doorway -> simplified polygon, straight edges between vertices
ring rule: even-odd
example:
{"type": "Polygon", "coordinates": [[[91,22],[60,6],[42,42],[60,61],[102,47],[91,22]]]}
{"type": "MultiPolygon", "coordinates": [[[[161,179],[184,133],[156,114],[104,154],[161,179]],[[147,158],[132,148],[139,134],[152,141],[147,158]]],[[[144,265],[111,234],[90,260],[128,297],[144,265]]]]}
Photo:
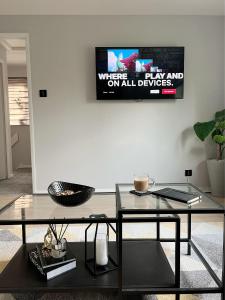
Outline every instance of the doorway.
{"type": "Polygon", "coordinates": [[[5,125],[5,118],[4,99],[4,92],[3,85],[4,87],[3,75],[4,77],[3,68],[3,64],[4,63],[0,62],[0,150],[0,180],[3,179],[7,178],[7,165],[6,148],[6,144],[5,125]]]}
{"type": "MultiPolygon", "coordinates": [[[[27,50],[27,39],[22,37],[15,37],[5,35],[4,37],[0,37],[0,58],[6,68],[5,74],[3,74],[7,79],[5,84],[2,82],[2,90],[6,90],[6,95],[5,99],[0,100],[4,109],[3,113],[5,120],[5,126],[0,125],[0,132],[2,127],[3,133],[0,134],[0,142],[4,147],[0,157],[0,160],[5,161],[6,166],[0,164],[0,193],[22,193],[29,194],[33,192],[32,183],[32,170],[31,147],[31,135],[30,128],[31,124],[30,101],[31,94],[28,76],[27,64],[27,59],[28,55],[27,50]],[[7,146],[7,135],[9,140],[7,146]],[[6,170],[4,174],[2,172],[6,170]]],[[[1,104],[0,106],[0,115],[1,113],[1,104]]]]}

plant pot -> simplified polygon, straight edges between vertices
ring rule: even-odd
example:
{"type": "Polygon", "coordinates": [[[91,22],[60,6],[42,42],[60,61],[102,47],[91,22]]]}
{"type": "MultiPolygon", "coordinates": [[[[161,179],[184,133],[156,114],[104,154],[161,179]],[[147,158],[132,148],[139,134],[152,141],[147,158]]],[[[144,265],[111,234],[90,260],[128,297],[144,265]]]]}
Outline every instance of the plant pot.
{"type": "Polygon", "coordinates": [[[224,176],[225,164],[225,160],[221,160],[211,159],[212,160],[207,160],[207,165],[209,176],[210,183],[211,187],[211,191],[213,196],[225,196],[225,189],[224,176]]]}

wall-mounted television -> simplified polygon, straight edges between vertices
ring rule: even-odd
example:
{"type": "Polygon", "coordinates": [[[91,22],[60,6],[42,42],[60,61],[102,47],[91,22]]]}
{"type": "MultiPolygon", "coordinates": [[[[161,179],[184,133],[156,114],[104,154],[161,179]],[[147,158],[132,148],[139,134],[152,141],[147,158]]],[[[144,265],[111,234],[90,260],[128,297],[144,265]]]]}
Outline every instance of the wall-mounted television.
{"type": "Polygon", "coordinates": [[[99,100],[154,99],[183,99],[184,79],[184,47],[96,47],[96,85],[97,99],[99,100]]]}

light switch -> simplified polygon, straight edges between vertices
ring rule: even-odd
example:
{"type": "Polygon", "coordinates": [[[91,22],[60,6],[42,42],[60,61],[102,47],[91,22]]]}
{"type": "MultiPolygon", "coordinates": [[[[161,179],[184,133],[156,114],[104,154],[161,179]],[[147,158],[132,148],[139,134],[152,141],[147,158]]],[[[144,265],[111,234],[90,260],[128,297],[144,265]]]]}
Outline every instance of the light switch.
{"type": "Polygon", "coordinates": [[[39,97],[47,97],[47,90],[39,90],[39,97]]]}

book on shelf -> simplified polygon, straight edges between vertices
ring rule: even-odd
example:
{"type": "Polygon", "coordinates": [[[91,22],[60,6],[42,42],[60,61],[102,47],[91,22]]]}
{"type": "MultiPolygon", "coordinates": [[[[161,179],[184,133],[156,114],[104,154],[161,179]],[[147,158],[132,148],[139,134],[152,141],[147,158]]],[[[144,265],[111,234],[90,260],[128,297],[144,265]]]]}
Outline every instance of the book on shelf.
{"type": "Polygon", "coordinates": [[[49,255],[50,256],[45,256],[43,253],[42,245],[38,244],[36,246],[37,250],[40,260],[43,269],[44,269],[52,267],[71,262],[75,260],[75,258],[71,251],[70,250],[69,246],[67,243],[67,248],[66,255],[60,258],[55,258],[49,255]]]}
{"type": "Polygon", "coordinates": [[[166,198],[191,205],[201,201],[201,195],[196,193],[187,192],[180,190],[169,188],[165,188],[155,191],[153,191],[152,194],[157,196],[159,197],[166,198]]]}
{"type": "Polygon", "coordinates": [[[42,266],[41,259],[40,261],[39,251],[35,248],[29,251],[29,258],[31,262],[36,269],[42,277],[48,280],[52,279],[58,276],[75,268],[76,268],[76,261],[75,257],[72,261],[63,261],[65,262],[54,266],[50,266],[44,269],[42,266]]]}

